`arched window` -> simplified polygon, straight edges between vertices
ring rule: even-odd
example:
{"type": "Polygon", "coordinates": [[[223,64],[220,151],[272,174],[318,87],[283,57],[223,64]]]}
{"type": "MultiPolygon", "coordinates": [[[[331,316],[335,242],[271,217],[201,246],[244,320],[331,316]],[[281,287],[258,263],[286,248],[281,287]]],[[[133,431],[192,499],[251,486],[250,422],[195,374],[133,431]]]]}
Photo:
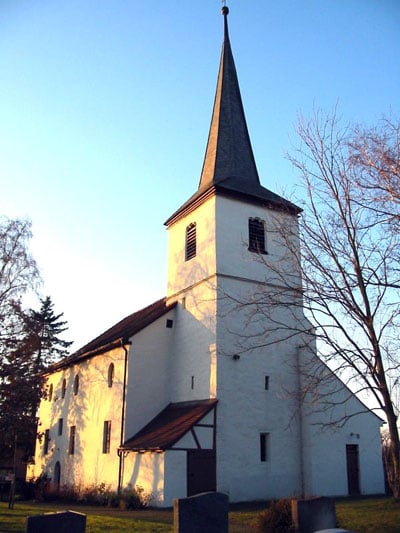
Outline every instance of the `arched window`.
{"type": "Polygon", "coordinates": [[[74,395],[77,395],[79,390],[79,376],[77,373],[74,380],[74,395]]]}
{"type": "Polygon", "coordinates": [[[112,362],[109,366],[108,371],[108,387],[111,388],[113,384],[114,376],[114,365],[112,362]]]}
{"type": "Polygon", "coordinates": [[[50,384],[49,388],[48,399],[50,401],[52,400],[53,396],[53,384],[50,384]]]}
{"type": "Polygon", "coordinates": [[[65,398],[66,390],[66,379],[64,378],[62,382],[61,397],[64,398],[65,398]]]}

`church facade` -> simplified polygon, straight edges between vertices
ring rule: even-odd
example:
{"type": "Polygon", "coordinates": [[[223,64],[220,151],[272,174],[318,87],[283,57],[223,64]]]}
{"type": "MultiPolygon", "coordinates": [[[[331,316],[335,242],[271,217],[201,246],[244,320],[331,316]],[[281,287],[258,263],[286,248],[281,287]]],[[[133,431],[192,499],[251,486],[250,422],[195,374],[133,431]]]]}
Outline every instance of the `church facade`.
{"type": "Polygon", "coordinates": [[[47,375],[48,394],[39,407],[39,433],[34,464],[27,475],[34,478],[46,473],[55,486],[69,485],[88,486],[104,483],[114,489],[140,485],[157,506],[171,506],[174,499],[214,489],[228,494],[232,502],[288,497],[384,493],[384,482],[380,440],[381,419],[367,409],[317,357],[314,340],[301,306],[301,276],[298,260],[298,225],[299,207],[261,186],[250,142],[228,32],[228,8],[223,8],[224,38],[213,113],[199,188],[166,222],[169,237],[167,296],[122,320],[74,354],[54,365],[47,375]],[[310,389],[310,376],[317,373],[327,376],[310,389]]]}

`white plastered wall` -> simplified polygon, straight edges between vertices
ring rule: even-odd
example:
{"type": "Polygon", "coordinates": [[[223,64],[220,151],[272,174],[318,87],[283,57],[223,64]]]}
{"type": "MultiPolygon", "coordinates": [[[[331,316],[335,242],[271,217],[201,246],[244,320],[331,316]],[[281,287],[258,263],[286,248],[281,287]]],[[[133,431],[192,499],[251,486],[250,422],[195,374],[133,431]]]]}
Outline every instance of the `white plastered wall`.
{"type": "Polygon", "coordinates": [[[165,453],[147,452],[145,453],[131,452],[124,458],[124,464],[123,487],[129,487],[143,489],[143,495],[147,498],[151,498],[150,504],[157,506],[164,506],[164,486],[165,464],[165,453]]]}
{"type": "Polygon", "coordinates": [[[187,215],[169,227],[167,298],[169,302],[177,301],[176,315],[177,319],[174,334],[174,347],[171,356],[171,401],[176,402],[216,397],[216,355],[215,348],[216,314],[216,294],[215,216],[215,198],[210,198],[193,212],[187,215]],[[195,221],[197,239],[196,256],[185,262],[185,245],[186,227],[195,221]]]}
{"type": "Polygon", "coordinates": [[[296,260],[287,253],[286,239],[296,242],[297,219],[256,205],[218,197],[216,214],[217,226],[218,307],[217,342],[217,395],[219,400],[217,414],[217,470],[218,490],[229,494],[231,501],[239,501],[299,494],[301,489],[299,432],[300,428],[295,415],[297,407],[295,396],[297,384],[296,365],[296,340],[276,324],[284,324],[295,330],[299,312],[288,311],[287,306],[265,307],[269,301],[265,296],[271,294],[277,284],[282,284],[282,277],[288,271],[291,283],[300,283],[296,260]],[[264,221],[267,256],[259,255],[248,251],[248,218],[258,218],[264,221]],[[260,433],[267,434],[267,461],[260,461],[260,433]],[[266,375],[269,381],[268,390],[264,389],[266,375]],[[282,230],[290,228],[285,235],[282,230]]]}
{"type": "Polygon", "coordinates": [[[131,338],[131,344],[129,352],[128,377],[126,399],[126,416],[125,439],[129,439],[171,402],[171,363],[174,353],[174,340],[176,324],[176,313],[173,309],[139,332],[131,338]],[[173,321],[172,328],[165,327],[168,319],[173,321]]]}
{"type": "Polygon", "coordinates": [[[37,441],[34,468],[32,473],[33,478],[45,473],[53,480],[56,461],[60,462],[61,478],[61,485],[72,484],[83,487],[103,483],[113,488],[117,488],[118,478],[118,460],[117,451],[120,441],[124,355],[123,348],[117,348],[107,353],[93,357],[73,366],[55,372],[48,377],[48,385],[53,384],[53,400],[42,400],[39,409],[39,432],[50,430],[50,442],[48,454],[44,455],[44,441],[37,441]],[[104,421],[111,421],[110,453],[102,453],[104,421]],[[76,426],[75,449],[74,454],[69,454],[70,426],[76,426]],[[112,362],[114,366],[114,379],[112,387],[108,387],[108,368],[112,362]],[[79,374],[79,387],[77,395],[74,394],[74,378],[79,374]],[[58,420],[63,418],[63,428],[62,435],[58,435],[58,420]],[[66,379],[66,393],[64,399],[61,392],[63,379],[66,379]]]}
{"type": "Polygon", "coordinates": [[[238,332],[228,334],[223,321],[220,321],[221,329],[218,339],[219,350],[218,359],[218,396],[217,425],[218,490],[229,494],[231,501],[240,501],[265,498],[276,498],[289,495],[299,495],[301,491],[301,474],[300,465],[301,453],[299,432],[300,428],[297,416],[297,379],[295,362],[296,348],[294,339],[281,343],[271,334],[264,346],[249,348],[248,338],[241,338],[240,332],[246,320],[245,315],[248,310],[248,306],[242,310],[236,310],[234,315],[229,313],[229,330],[238,332]],[[267,459],[264,463],[260,457],[260,433],[267,433],[267,459]],[[264,388],[266,375],[268,379],[268,389],[264,388]]]}
{"type": "Polygon", "coordinates": [[[381,419],[371,412],[367,408],[329,369],[310,352],[305,353],[303,348],[300,352],[301,383],[304,390],[307,386],[312,392],[306,395],[302,406],[303,418],[303,443],[305,470],[305,493],[310,496],[321,495],[348,495],[346,456],[346,445],[352,444],[358,446],[359,458],[359,477],[361,494],[380,494],[384,492],[384,479],[380,435],[381,419]],[[308,384],[315,374],[319,381],[311,388],[308,384]]]}

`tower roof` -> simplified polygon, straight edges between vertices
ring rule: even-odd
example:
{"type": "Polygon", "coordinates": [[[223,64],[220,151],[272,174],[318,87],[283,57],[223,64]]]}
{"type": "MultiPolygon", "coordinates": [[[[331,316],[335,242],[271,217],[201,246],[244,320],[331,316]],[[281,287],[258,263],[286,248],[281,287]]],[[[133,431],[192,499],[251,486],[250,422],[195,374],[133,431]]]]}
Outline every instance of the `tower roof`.
{"type": "Polygon", "coordinates": [[[195,207],[211,195],[217,193],[244,199],[251,202],[267,205],[273,208],[284,209],[294,213],[301,212],[297,206],[262,186],[259,179],[249,135],[234,61],[229,37],[227,16],[230,11],[225,5],[221,10],[224,18],[224,36],[213,111],[204,161],[198,191],[166,221],[167,225],[195,207]]]}
{"type": "Polygon", "coordinates": [[[224,38],[222,50],[213,112],[204,162],[200,181],[199,189],[203,189],[231,178],[240,178],[244,185],[249,184],[259,185],[259,179],[247,127],[236,70],[229,38],[227,17],[229,8],[224,7],[222,11],[224,18],[224,38]]]}

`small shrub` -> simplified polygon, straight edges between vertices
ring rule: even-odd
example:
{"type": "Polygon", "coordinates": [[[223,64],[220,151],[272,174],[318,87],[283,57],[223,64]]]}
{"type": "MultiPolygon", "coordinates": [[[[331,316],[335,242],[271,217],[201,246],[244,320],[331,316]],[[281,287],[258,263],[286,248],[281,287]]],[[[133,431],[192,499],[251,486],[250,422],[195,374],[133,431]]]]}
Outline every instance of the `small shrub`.
{"type": "Polygon", "coordinates": [[[133,487],[129,485],[123,489],[120,493],[114,491],[104,483],[82,487],[78,485],[64,485],[57,487],[51,484],[51,480],[45,475],[43,475],[30,484],[29,490],[34,492],[35,499],[42,501],[50,501],[59,500],[67,503],[79,503],[89,505],[94,505],[132,510],[145,508],[149,505],[153,498],[152,494],[145,493],[143,487],[139,486],[133,487]]]}
{"type": "Polygon", "coordinates": [[[111,494],[110,492],[107,502],[107,507],[116,508],[120,507],[119,506],[120,501],[120,497],[118,493],[116,492],[112,492],[111,494]]]}
{"type": "Polygon", "coordinates": [[[30,500],[34,499],[35,495],[36,484],[33,480],[30,480],[22,482],[19,488],[19,493],[20,495],[22,500],[30,500]]]}
{"type": "Polygon", "coordinates": [[[71,503],[78,502],[80,495],[80,487],[73,485],[66,484],[59,487],[54,487],[51,494],[52,495],[52,499],[61,500],[65,502],[71,503]]]}
{"type": "Polygon", "coordinates": [[[146,495],[143,488],[139,486],[133,487],[130,484],[122,490],[119,496],[119,507],[122,509],[129,509],[127,510],[139,509],[147,507],[151,499],[151,496],[146,495]]]}
{"type": "Polygon", "coordinates": [[[48,499],[50,491],[50,479],[45,473],[36,479],[33,483],[33,494],[35,499],[39,501],[44,501],[48,499]]]}
{"type": "Polygon", "coordinates": [[[291,501],[288,499],[283,499],[276,501],[272,501],[269,508],[262,512],[257,519],[257,533],[292,533],[294,530],[291,511],[291,501]]]}
{"type": "Polygon", "coordinates": [[[83,503],[90,505],[94,505],[107,506],[112,493],[110,487],[103,482],[98,485],[92,485],[87,487],[82,490],[80,496],[79,500],[83,503]]]}

